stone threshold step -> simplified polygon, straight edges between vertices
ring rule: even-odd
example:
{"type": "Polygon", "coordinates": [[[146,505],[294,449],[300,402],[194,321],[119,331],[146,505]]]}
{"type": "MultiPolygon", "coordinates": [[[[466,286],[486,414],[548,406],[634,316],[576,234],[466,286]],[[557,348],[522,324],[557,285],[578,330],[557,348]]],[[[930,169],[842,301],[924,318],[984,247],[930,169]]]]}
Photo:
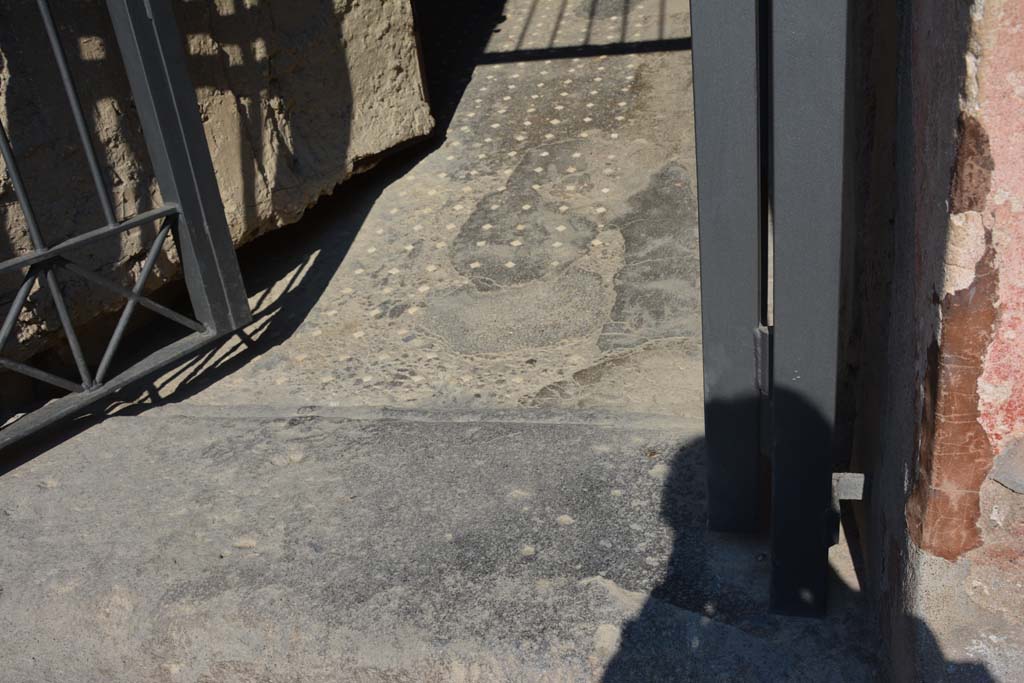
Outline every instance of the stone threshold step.
{"type": "Polygon", "coordinates": [[[870,639],[856,610],[844,607],[820,622],[767,615],[768,564],[762,539],[723,538],[706,532],[703,453],[699,425],[690,420],[659,427],[660,417],[545,410],[491,411],[165,406],[136,417],[108,418],[0,478],[0,666],[11,680],[208,680],[399,681],[500,680],[871,680],[870,639]]]}
{"type": "MultiPolygon", "coordinates": [[[[703,432],[703,420],[699,418],[652,413],[642,413],[595,409],[570,409],[521,407],[511,408],[471,408],[451,407],[437,408],[354,405],[226,404],[208,404],[180,403],[144,408],[136,413],[132,408],[125,417],[159,419],[172,416],[217,419],[262,419],[308,417],[336,420],[377,420],[446,423],[483,422],[487,423],[588,425],[595,427],[627,427],[640,430],[661,429],[683,430],[694,436],[703,432]]],[[[124,414],[111,416],[116,419],[124,414]]]]}

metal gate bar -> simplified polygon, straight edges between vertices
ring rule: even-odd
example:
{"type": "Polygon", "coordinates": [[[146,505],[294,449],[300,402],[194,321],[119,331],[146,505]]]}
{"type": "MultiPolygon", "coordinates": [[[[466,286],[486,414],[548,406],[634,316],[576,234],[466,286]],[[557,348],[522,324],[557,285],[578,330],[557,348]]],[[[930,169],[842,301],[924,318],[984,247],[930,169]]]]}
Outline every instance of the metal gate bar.
{"type": "MultiPolygon", "coordinates": [[[[20,304],[17,308],[12,307],[5,319],[3,341],[6,342],[27,299],[28,292],[40,275],[44,279],[52,297],[64,332],[80,375],[82,388],[88,388],[93,383],[77,336],[71,323],[71,319],[53,269],[49,267],[43,267],[41,274],[34,265],[26,275],[19,290],[18,297],[20,304]]],[[[14,189],[24,217],[33,248],[37,253],[46,249],[37,221],[6,132],[0,124],[0,148],[14,189]]],[[[47,381],[58,386],[65,386],[64,382],[47,381]]],[[[47,373],[46,377],[53,377],[47,373]]]]}
{"type": "Polygon", "coordinates": [[[47,0],[36,0],[38,5],[50,45],[58,67],[63,85],[83,147],[101,206],[108,226],[116,223],[115,213],[106,186],[106,181],[98,160],[88,128],[81,108],[79,99],[47,0]]]}
{"type": "Polygon", "coordinates": [[[80,375],[78,383],[12,359],[0,357],[0,366],[67,390],[70,395],[55,400],[0,431],[0,450],[159,369],[207,345],[218,336],[234,331],[252,319],[223,208],[193,88],[185,67],[185,53],[169,0],[107,0],[107,5],[165,205],[118,223],[105,180],[47,0],[36,0],[107,224],[49,247],[43,239],[7,131],[0,124],[0,148],[29,232],[33,250],[0,263],[0,273],[29,268],[0,329],[0,353],[13,335],[20,314],[36,282],[46,282],[80,375]],[[127,298],[127,302],[93,376],[79,343],[56,276],[60,268],[127,298]],[[159,220],[161,225],[135,284],[129,289],[69,260],[68,255],[82,246],[159,220]],[[139,304],[190,329],[193,333],[106,380],[132,315],[139,304]],[[196,321],[144,297],[144,287],[169,235],[177,246],[196,321]]]}
{"type": "Polygon", "coordinates": [[[773,377],[774,441],[772,491],[772,555],[771,606],[777,612],[807,615],[821,614],[825,610],[833,512],[831,495],[837,387],[844,186],[844,126],[848,29],[846,0],[774,0],[772,13],[773,105],[773,209],[775,242],[774,299],[774,373],[773,377]]]}
{"type": "Polygon", "coordinates": [[[74,250],[91,243],[155,221],[166,216],[179,214],[179,208],[173,204],[165,204],[164,206],[144,212],[122,222],[100,228],[71,237],[55,246],[37,250],[0,262],[0,273],[12,270],[19,270],[25,267],[48,260],[52,258],[74,250]]]}
{"type": "Polygon", "coordinates": [[[223,208],[193,86],[186,70],[183,44],[169,0],[106,0],[137,108],[157,180],[164,199],[179,206],[181,224],[177,234],[185,279],[197,319],[218,334],[233,331],[251,320],[251,314],[223,208]]]}
{"type": "Polygon", "coordinates": [[[832,501],[833,442],[837,385],[843,217],[847,25],[847,0],[693,0],[691,7],[698,174],[709,528],[724,531],[755,531],[770,519],[772,560],[770,601],[773,612],[819,616],[826,605],[829,548],[835,523],[832,501]],[[771,459],[770,514],[765,516],[761,492],[766,472],[764,455],[771,459]],[[774,264],[769,264],[768,206],[771,210],[774,264]],[[774,307],[769,321],[768,300],[774,307]]]}
{"type": "Polygon", "coordinates": [[[708,477],[708,525],[716,531],[752,531],[760,527],[760,395],[757,378],[755,346],[762,320],[766,274],[762,272],[764,206],[761,166],[760,102],[758,88],[758,0],[695,0],[691,5],[699,218],[705,418],[708,477]]]}

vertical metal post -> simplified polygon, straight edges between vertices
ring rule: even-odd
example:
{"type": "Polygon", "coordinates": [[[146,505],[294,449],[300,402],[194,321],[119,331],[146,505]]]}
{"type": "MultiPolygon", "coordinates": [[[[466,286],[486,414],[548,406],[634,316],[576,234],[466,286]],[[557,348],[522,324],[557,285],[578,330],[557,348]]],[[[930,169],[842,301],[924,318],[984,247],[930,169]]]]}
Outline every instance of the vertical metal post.
{"type": "Polygon", "coordinates": [[[101,206],[103,211],[107,227],[116,224],[117,220],[107,187],[106,179],[96,153],[75,86],[52,14],[47,0],[37,0],[37,3],[72,113],[83,147],[101,206]]]}
{"type": "Polygon", "coordinates": [[[762,322],[765,275],[762,271],[764,208],[761,169],[760,99],[758,85],[758,0],[692,0],[691,9],[698,188],[705,416],[705,430],[708,454],[708,512],[710,529],[720,531],[752,531],[761,526],[760,483],[760,397],[755,368],[755,336],[762,322]]]}
{"type": "Polygon", "coordinates": [[[802,615],[821,614],[826,600],[831,499],[830,495],[837,377],[842,229],[844,192],[844,115],[846,90],[847,0],[774,0],[772,9],[773,209],[775,243],[774,295],[774,450],[772,466],[772,558],[771,603],[774,611],[802,615]]]}
{"type": "Polygon", "coordinates": [[[247,323],[252,318],[227,224],[192,84],[186,70],[184,47],[169,0],[106,0],[163,199],[178,205],[181,212],[177,235],[186,281],[197,319],[215,333],[229,332],[247,323]]]}

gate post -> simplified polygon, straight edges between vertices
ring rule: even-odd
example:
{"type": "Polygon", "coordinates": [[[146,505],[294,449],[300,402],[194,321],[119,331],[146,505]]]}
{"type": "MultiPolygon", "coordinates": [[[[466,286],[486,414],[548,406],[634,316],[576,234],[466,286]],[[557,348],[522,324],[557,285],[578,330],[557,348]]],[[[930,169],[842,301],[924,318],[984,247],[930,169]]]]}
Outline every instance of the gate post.
{"type": "Polygon", "coordinates": [[[757,340],[763,338],[766,308],[764,241],[765,209],[762,169],[761,99],[759,95],[758,0],[692,0],[691,11],[698,192],[702,329],[709,528],[718,531],[754,531],[763,525],[761,498],[761,432],[760,423],[761,397],[756,362],[757,340]]]}
{"type": "Polygon", "coordinates": [[[197,319],[213,333],[222,334],[239,328],[252,319],[223,208],[194,90],[186,70],[183,43],[169,0],[106,0],[157,179],[165,202],[176,204],[181,209],[177,238],[186,283],[197,319]]]}
{"type": "Polygon", "coordinates": [[[774,296],[774,438],[772,498],[772,551],[771,606],[775,612],[813,616],[824,611],[827,591],[828,550],[833,522],[831,495],[838,364],[844,194],[844,125],[848,29],[846,0],[774,0],[772,9],[773,205],[775,245],[774,296]]]}

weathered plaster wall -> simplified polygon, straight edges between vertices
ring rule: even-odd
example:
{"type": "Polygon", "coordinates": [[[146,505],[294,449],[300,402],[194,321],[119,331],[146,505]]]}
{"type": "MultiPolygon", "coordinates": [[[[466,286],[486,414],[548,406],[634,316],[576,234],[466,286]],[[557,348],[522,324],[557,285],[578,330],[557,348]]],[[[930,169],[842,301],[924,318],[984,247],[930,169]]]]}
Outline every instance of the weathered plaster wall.
{"type": "MultiPolygon", "coordinates": [[[[987,675],[1014,681],[1024,669],[1024,502],[1020,492],[1021,445],[1024,441],[1024,348],[1019,339],[1024,311],[1024,121],[1024,8],[1015,0],[983,0],[942,3],[908,0],[899,5],[898,103],[893,125],[891,230],[880,221],[867,222],[860,242],[861,342],[855,458],[871,476],[869,499],[861,512],[869,580],[881,605],[890,676],[895,680],[930,680],[987,675]]],[[[883,207],[886,200],[878,193],[866,198],[883,207]]]]}
{"type": "Polygon", "coordinates": [[[928,487],[928,494],[912,496],[908,509],[913,541],[920,550],[916,607],[922,617],[932,622],[939,641],[958,658],[979,660],[997,677],[1010,681],[1024,670],[1024,469],[1020,448],[1024,430],[1024,304],[1024,116],[1024,5],[1014,0],[976,0],[972,9],[970,43],[964,56],[966,77],[961,104],[959,147],[950,190],[950,225],[944,278],[940,290],[942,319],[933,374],[938,375],[933,439],[921,443],[921,463],[915,495],[928,487]]]}
{"type": "MultiPolygon", "coordinates": [[[[294,222],[319,198],[383,152],[431,131],[433,123],[425,97],[409,0],[188,0],[173,2],[189,53],[189,64],[233,238],[237,245],[273,228],[294,222]]],[[[35,3],[0,0],[0,113],[15,146],[46,238],[52,242],[104,224],[95,194],[46,42],[35,3]]],[[[94,127],[110,172],[113,199],[120,217],[130,216],[160,201],[109,22],[100,0],[71,0],[52,4],[84,108],[94,127]]],[[[144,250],[155,231],[151,228],[93,245],[74,256],[83,263],[130,281],[141,266],[144,250]]],[[[8,347],[7,354],[26,358],[52,339],[57,323],[48,298],[37,292],[23,317],[18,349],[8,347]]],[[[0,163],[0,259],[29,250],[24,221],[0,163]]],[[[80,323],[123,303],[67,277],[61,283],[80,323]]],[[[176,257],[169,252],[156,268],[153,287],[177,275],[176,257]]],[[[0,310],[5,310],[18,279],[0,275],[0,310]]]]}

